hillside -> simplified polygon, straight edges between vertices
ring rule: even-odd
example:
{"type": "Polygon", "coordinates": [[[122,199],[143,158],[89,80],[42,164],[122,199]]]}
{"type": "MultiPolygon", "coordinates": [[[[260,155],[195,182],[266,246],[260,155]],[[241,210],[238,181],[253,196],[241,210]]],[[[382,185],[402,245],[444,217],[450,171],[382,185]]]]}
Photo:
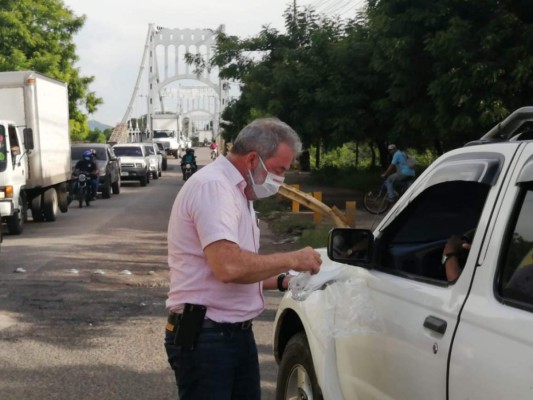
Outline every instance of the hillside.
{"type": "Polygon", "coordinates": [[[94,130],[97,129],[101,131],[103,131],[107,129],[112,129],[113,127],[99,122],[94,120],[89,120],[88,122],[90,130],[94,130]]]}

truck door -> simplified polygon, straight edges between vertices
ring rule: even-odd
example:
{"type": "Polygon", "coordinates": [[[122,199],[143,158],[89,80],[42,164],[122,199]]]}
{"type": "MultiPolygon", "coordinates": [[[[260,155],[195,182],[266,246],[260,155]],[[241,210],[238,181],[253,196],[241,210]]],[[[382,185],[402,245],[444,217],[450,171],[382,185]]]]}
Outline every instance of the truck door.
{"type": "Polygon", "coordinates": [[[486,240],[475,263],[476,270],[470,296],[462,312],[451,355],[449,387],[450,399],[533,399],[533,143],[524,144],[522,151],[503,189],[505,194],[496,205],[494,216],[487,231],[486,240]]]}
{"type": "Polygon", "coordinates": [[[503,154],[497,147],[485,146],[484,151],[474,152],[462,149],[438,161],[421,176],[381,224],[376,233],[376,268],[369,271],[366,279],[375,312],[384,327],[381,331],[371,334],[361,334],[336,339],[336,358],[340,384],[345,399],[446,399],[446,377],[449,352],[459,313],[467,295],[474,273],[474,263],[481,244],[486,220],[490,218],[491,208],[484,205],[491,204],[497,199],[501,183],[500,170],[513,153],[503,154]],[[443,247],[451,235],[459,235],[474,228],[476,233],[462,273],[456,281],[448,282],[442,262],[443,247]]]}

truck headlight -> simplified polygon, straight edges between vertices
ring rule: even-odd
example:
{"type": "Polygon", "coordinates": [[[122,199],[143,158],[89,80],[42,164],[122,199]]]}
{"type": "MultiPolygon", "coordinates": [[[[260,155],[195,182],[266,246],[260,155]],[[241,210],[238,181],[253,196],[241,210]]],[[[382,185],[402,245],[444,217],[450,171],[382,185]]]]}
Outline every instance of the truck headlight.
{"type": "Polygon", "coordinates": [[[0,199],[8,198],[12,198],[13,196],[13,186],[3,186],[5,187],[0,187],[0,199]]]}

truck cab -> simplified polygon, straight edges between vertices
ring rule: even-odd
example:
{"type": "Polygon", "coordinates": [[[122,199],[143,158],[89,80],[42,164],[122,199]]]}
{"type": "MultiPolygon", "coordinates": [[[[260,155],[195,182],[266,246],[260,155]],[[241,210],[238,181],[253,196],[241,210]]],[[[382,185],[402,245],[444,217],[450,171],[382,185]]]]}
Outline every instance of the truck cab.
{"type": "MultiPolygon", "coordinates": [[[[526,133],[514,131],[507,139],[485,140],[450,152],[437,159],[415,182],[394,206],[374,231],[359,229],[336,229],[331,232],[327,249],[320,249],[324,261],[320,273],[310,278],[302,290],[287,293],[281,302],[275,321],[274,352],[279,365],[277,398],[352,399],[531,399],[531,377],[529,371],[533,370],[533,215],[533,142],[526,133]],[[446,243],[454,235],[461,237],[471,231],[469,250],[452,255],[443,253],[446,243]],[[460,276],[451,280],[446,271],[451,256],[460,267],[460,276]]],[[[533,108],[528,108],[529,118],[533,118],[533,108]]]]}
{"type": "MultiPolygon", "coordinates": [[[[0,214],[3,220],[7,223],[8,229],[11,233],[17,233],[21,228],[21,221],[20,208],[24,211],[24,200],[21,196],[21,191],[24,187],[27,179],[28,170],[27,157],[23,140],[14,122],[8,121],[0,121],[0,214]]],[[[27,132],[30,136],[32,132],[27,132]]]]}

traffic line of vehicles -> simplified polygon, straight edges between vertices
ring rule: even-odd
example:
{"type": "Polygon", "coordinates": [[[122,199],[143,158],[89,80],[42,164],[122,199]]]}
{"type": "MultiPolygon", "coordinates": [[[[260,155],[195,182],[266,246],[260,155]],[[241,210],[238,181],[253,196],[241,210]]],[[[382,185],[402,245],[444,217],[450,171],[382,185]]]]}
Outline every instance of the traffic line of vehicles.
{"type": "Polygon", "coordinates": [[[29,210],[35,222],[55,221],[60,212],[67,212],[71,196],[73,166],[82,158],[83,151],[91,150],[99,170],[98,189],[104,200],[119,193],[122,180],[138,180],[143,187],[152,179],[158,179],[167,168],[164,146],[155,142],[122,144],[113,146],[109,144],[92,143],[70,144],[67,85],[33,71],[0,72],[0,222],[5,223],[10,234],[20,235],[29,210]]]}

